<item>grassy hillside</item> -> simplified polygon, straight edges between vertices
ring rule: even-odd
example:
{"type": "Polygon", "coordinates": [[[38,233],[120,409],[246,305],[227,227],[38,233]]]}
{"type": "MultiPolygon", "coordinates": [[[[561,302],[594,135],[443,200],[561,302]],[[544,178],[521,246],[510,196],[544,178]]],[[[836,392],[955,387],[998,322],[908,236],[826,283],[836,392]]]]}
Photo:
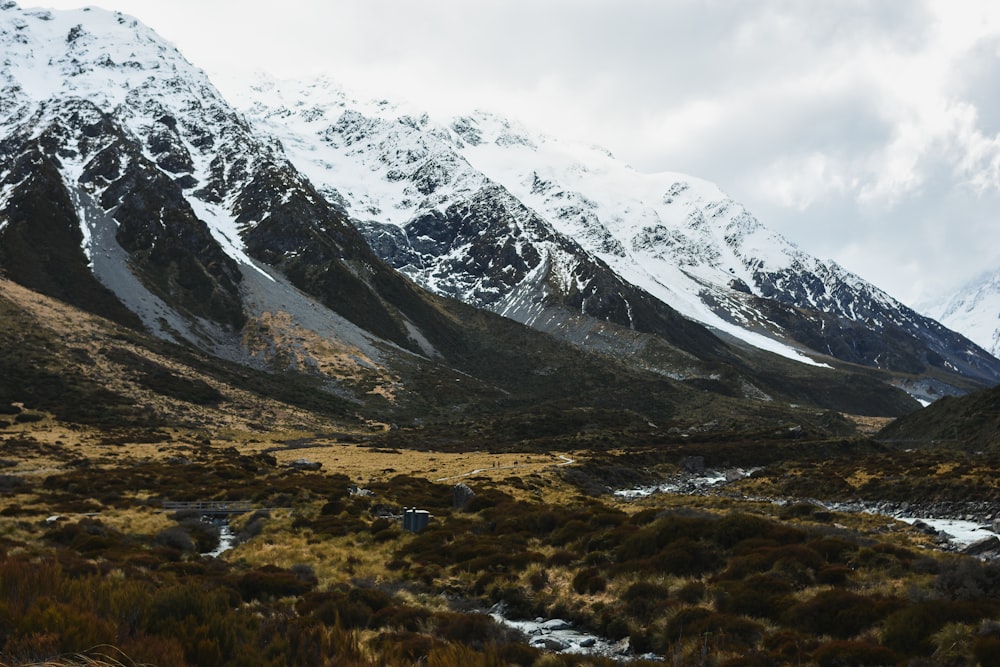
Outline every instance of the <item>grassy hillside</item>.
{"type": "Polygon", "coordinates": [[[889,424],[879,435],[879,439],[904,444],[918,445],[933,443],[960,448],[969,451],[981,451],[1000,452],[1000,386],[959,397],[945,397],[924,409],[889,424]]]}

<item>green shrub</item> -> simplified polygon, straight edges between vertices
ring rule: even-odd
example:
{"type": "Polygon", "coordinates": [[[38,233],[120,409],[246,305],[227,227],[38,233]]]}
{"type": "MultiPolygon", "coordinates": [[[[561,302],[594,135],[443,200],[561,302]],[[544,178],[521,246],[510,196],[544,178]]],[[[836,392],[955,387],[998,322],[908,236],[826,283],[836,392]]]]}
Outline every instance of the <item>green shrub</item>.
{"type": "Polygon", "coordinates": [[[655,650],[662,652],[668,645],[685,639],[698,636],[697,628],[704,619],[711,617],[714,613],[711,609],[703,607],[688,607],[681,610],[669,619],[664,629],[664,636],[655,650]]]}
{"type": "Polygon", "coordinates": [[[827,565],[819,569],[816,573],[816,579],[817,583],[829,585],[842,585],[846,583],[854,571],[850,567],[843,565],[827,565]]]}
{"type": "Polygon", "coordinates": [[[763,648],[769,652],[775,659],[776,664],[806,664],[808,655],[820,644],[816,638],[796,631],[788,630],[779,630],[766,636],[762,642],[763,648]]]}
{"type": "Polygon", "coordinates": [[[707,590],[705,584],[700,581],[689,581],[682,586],[675,592],[675,597],[688,604],[696,604],[700,602],[704,599],[707,590]]]}
{"type": "Polygon", "coordinates": [[[578,572],[574,577],[572,581],[573,590],[580,594],[594,594],[602,592],[607,588],[607,582],[598,568],[587,568],[578,572]]]}
{"type": "Polygon", "coordinates": [[[716,524],[713,531],[712,538],[721,546],[725,548],[734,548],[743,540],[764,539],[772,540],[779,544],[790,544],[802,542],[805,538],[805,533],[799,529],[792,526],[777,523],[757,516],[739,512],[733,512],[720,519],[716,524]]]}
{"type": "Polygon", "coordinates": [[[992,598],[1000,598],[1000,563],[991,563],[983,562],[973,558],[963,558],[953,561],[948,561],[942,564],[938,575],[934,583],[934,588],[937,593],[952,600],[976,600],[992,598]]]}
{"type": "Polygon", "coordinates": [[[644,623],[648,623],[652,618],[670,606],[670,600],[669,589],[665,586],[651,582],[641,581],[629,586],[621,595],[621,600],[627,613],[644,623]]]}
{"type": "Polygon", "coordinates": [[[700,540],[708,535],[717,519],[711,515],[679,511],[659,515],[657,520],[623,537],[621,543],[616,545],[617,561],[623,562],[648,558],[655,555],[672,543],[682,539],[689,543],[696,540],[700,540]]]}
{"type": "Polygon", "coordinates": [[[791,593],[794,588],[786,581],[773,575],[753,575],[742,581],[720,583],[722,594],[718,596],[717,605],[719,610],[727,613],[744,615],[761,618],[778,619],[792,603],[791,593]]]}
{"type": "Polygon", "coordinates": [[[833,641],[822,645],[813,654],[813,660],[821,667],[892,667],[897,664],[899,658],[894,652],[883,646],[861,641],[833,641]]]}
{"type": "Polygon", "coordinates": [[[489,615],[480,613],[461,613],[441,612],[433,615],[432,619],[436,635],[444,639],[465,644],[477,648],[482,648],[490,644],[503,643],[509,636],[508,630],[494,621],[489,615]]]}
{"type": "Polygon", "coordinates": [[[555,528],[549,538],[549,543],[557,547],[563,547],[575,542],[582,542],[591,534],[591,528],[587,523],[579,519],[572,519],[555,528]]]}
{"type": "Polygon", "coordinates": [[[384,633],[378,637],[376,645],[380,653],[384,656],[383,660],[388,664],[421,664],[427,661],[428,656],[434,648],[442,645],[440,641],[421,633],[405,632],[398,632],[384,633]]]}
{"type": "Polygon", "coordinates": [[[294,572],[269,565],[247,572],[237,580],[237,587],[243,598],[248,601],[276,597],[299,596],[311,590],[314,584],[304,580],[294,572]]]}
{"type": "MultiPolygon", "coordinates": [[[[344,586],[332,591],[306,593],[296,604],[296,611],[302,616],[315,619],[327,625],[338,625],[346,629],[364,629],[374,624],[376,614],[385,609],[390,609],[394,603],[391,596],[379,589],[344,586]]],[[[387,612],[380,617],[380,622],[389,622],[393,616],[391,612],[387,612]]],[[[404,612],[398,611],[400,619],[404,616],[404,612]]]]}
{"type": "Polygon", "coordinates": [[[993,618],[1000,610],[1000,605],[995,601],[962,601],[931,600],[910,605],[891,614],[884,620],[882,632],[882,643],[898,653],[905,655],[928,655],[933,651],[932,636],[947,623],[960,623],[969,624],[978,622],[985,618],[993,618]]]}
{"type": "Polygon", "coordinates": [[[720,667],[772,667],[776,664],[772,656],[766,653],[760,652],[753,652],[745,655],[727,660],[720,665],[720,667]]]}
{"type": "Polygon", "coordinates": [[[985,636],[976,638],[973,645],[973,654],[978,663],[983,666],[990,665],[1000,665],[1000,637],[992,636],[985,636]]]}
{"type": "Polygon", "coordinates": [[[860,548],[857,543],[838,537],[830,536],[811,540],[805,544],[819,554],[828,563],[846,564],[851,558],[860,548]]]}
{"type": "Polygon", "coordinates": [[[370,618],[370,627],[401,631],[417,632],[423,627],[430,615],[427,611],[413,607],[391,605],[377,610],[370,618]]]}
{"type": "Polygon", "coordinates": [[[159,532],[154,539],[155,543],[185,553],[193,553],[196,549],[196,544],[187,530],[181,526],[171,526],[159,532]]]}
{"type": "Polygon", "coordinates": [[[903,605],[902,601],[892,598],[862,596],[848,591],[834,589],[822,592],[810,599],[790,607],[783,616],[784,622],[790,626],[817,635],[830,635],[834,637],[844,639],[855,636],[898,609],[903,605]]]}

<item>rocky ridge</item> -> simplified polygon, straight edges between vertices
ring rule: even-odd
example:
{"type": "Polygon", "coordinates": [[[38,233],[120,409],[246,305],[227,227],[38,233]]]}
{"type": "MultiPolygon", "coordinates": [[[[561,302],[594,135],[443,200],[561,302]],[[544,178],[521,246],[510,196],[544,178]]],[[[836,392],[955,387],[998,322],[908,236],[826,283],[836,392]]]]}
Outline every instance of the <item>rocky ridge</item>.
{"type": "MultiPolygon", "coordinates": [[[[382,258],[426,287],[577,341],[580,316],[659,335],[659,330],[636,316],[636,300],[648,297],[724,335],[809,364],[824,357],[911,374],[962,375],[987,384],[1000,380],[1000,363],[975,344],[910,309],[834,263],[814,259],[765,226],[713,184],[684,174],[637,172],[599,148],[569,144],[530,131],[494,114],[479,113],[439,122],[422,113],[384,101],[360,102],[329,81],[281,82],[263,77],[237,95],[237,103],[260,128],[280,138],[293,162],[346,211],[382,258]]],[[[947,388],[931,386],[926,399],[947,388]]]]}

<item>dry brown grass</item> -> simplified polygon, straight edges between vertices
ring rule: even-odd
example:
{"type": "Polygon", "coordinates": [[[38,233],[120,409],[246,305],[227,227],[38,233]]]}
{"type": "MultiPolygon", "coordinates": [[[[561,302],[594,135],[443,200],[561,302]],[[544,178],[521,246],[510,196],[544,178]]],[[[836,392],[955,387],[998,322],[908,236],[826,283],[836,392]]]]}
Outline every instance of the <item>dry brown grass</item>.
{"type": "Polygon", "coordinates": [[[856,415],[844,413],[842,415],[856,425],[860,434],[868,436],[873,435],[878,432],[894,420],[893,418],[856,415]]]}
{"type": "Polygon", "coordinates": [[[343,474],[360,483],[389,479],[398,475],[408,475],[427,479],[434,482],[455,484],[476,479],[501,482],[511,477],[549,473],[559,466],[568,464],[563,453],[530,454],[518,453],[492,453],[481,451],[461,453],[389,449],[317,438],[302,446],[259,442],[247,445],[249,449],[259,451],[269,450],[282,465],[302,458],[321,463],[325,472],[343,474]]]}
{"type": "MultiPolygon", "coordinates": [[[[403,541],[412,538],[409,534],[401,533],[397,539],[379,544],[367,533],[355,533],[345,537],[315,536],[310,530],[292,528],[293,515],[291,511],[273,511],[262,533],[251,540],[223,553],[222,558],[232,562],[241,562],[254,566],[273,565],[286,568],[301,564],[310,564],[317,578],[319,588],[324,589],[359,578],[377,582],[387,577],[386,565],[393,557],[393,553],[403,541]]],[[[233,526],[239,530],[238,520],[233,526]]]]}

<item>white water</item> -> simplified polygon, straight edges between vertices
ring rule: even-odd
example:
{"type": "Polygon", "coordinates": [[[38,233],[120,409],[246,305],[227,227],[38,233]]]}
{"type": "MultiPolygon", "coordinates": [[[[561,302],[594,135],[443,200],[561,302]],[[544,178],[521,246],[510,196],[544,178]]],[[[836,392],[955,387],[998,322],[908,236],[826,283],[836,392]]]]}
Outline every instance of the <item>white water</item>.
{"type": "Polygon", "coordinates": [[[978,522],[953,519],[941,519],[903,516],[894,517],[911,525],[919,521],[930,526],[937,531],[945,533],[952,544],[961,549],[981,540],[992,536],[1000,538],[1000,534],[994,531],[990,527],[978,522]]]}
{"type": "Polygon", "coordinates": [[[233,548],[236,538],[228,521],[224,521],[220,525],[219,545],[213,550],[201,555],[211,557],[218,557],[223,553],[233,548]]]}

